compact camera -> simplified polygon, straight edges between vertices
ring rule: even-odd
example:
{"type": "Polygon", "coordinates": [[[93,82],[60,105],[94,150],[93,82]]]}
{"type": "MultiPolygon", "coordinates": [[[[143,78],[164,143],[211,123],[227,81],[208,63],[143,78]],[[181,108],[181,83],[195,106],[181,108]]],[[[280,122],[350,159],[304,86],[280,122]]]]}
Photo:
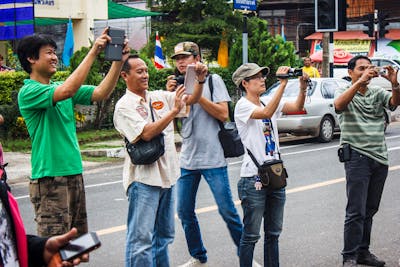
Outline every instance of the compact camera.
{"type": "Polygon", "coordinates": [[[177,85],[179,85],[184,84],[185,80],[185,76],[182,75],[176,76],[172,79],[177,81],[177,85]]]}
{"type": "Polygon", "coordinates": [[[278,78],[285,78],[296,77],[303,76],[303,72],[301,68],[290,68],[287,74],[279,75],[275,76],[278,78]]]}
{"type": "Polygon", "coordinates": [[[387,69],[383,67],[375,67],[375,71],[377,72],[379,76],[386,75],[387,73],[387,69]]]}

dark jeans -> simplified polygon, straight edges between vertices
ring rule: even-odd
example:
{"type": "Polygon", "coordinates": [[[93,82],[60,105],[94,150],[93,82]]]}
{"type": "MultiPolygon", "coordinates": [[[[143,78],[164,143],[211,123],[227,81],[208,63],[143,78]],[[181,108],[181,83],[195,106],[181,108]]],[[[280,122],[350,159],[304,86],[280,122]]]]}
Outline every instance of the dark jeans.
{"type": "Polygon", "coordinates": [[[185,235],[190,255],[204,263],[207,261],[207,252],[203,244],[199,225],[195,211],[196,197],[202,175],[208,184],[211,190],[218,207],[218,211],[227,225],[231,236],[236,246],[239,247],[242,230],[242,224],[234,203],[232,197],[228,176],[227,167],[220,168],[194,170],[190,170],[181,168],[181,176],[177,182],[177,205],[178,215],[181,221],[185,235]]]}
{"type": "Polygon", "coordinates": [[[342,252],[343,259],[355,259],[358,253],[369,250],[372,221],[373,216],[377,213],[379,206],[385,182],[388,172],[388,166],[380,163],[368,157],[361,154],[354,150],[351,150],[351,157],[350,161],[345,162],[346,182],[347,199],[346,214],[344,226],[344,248],[342,252]]]}
{"type": "Polygon", "coordinates": [[[256,190],[254,186],[255,182],[255,177],[242,177],[238,183],[238,192],[243,210],[243,221],[244,227],[239,249],[240,267],[251,267],[252,265],[255,245],[260,238],[260,230],[263,218],[264,246],[264,267],[279,267],[279,237],[282,231],[284,207],[286,198],[285,189],[272,190],[268,188],[264,188],[261,190],[256,190]]]}

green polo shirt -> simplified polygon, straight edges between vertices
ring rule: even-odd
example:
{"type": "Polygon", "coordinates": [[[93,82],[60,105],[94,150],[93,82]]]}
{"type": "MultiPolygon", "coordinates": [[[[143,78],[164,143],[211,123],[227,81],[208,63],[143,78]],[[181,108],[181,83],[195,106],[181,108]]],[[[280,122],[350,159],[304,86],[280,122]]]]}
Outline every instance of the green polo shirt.
{"type": "Polygon", "coordinates": [[[82,173],[82,163],[79,146],[76,133],[76,125],[74,113],[74,104],[90,105],[92,96],[95,86],[82,86],[73,97],[53,104],[53,96],[55,89],[64,82],[52,82],[49,84],[43,84],[34,80],[26,79],[18,95],[18,102],[20,111],[25,121],[32,143],[32,153],[31,157],[32,171],[32,179],[36,179],[48,176],[60,176],[73,175],[82,173]]]}
{"type": "MultiPolygon", "coordinates": [[[[368,86],[368,89],[364,95],[359,92],[356,93],[352,100],[348,105],[346,109],[341,112],[337,111],[341,130],[340,144],[349,143],[353,149],[364,155],[369,157],[383,164],[388,165],[388,155],[384,132],[384,108],[394,109],[389,104],[391,97],[391,93],[379,87],[373,86],[368,86]]],[[[350,85],[335,91],[335,99],[350,87],[350,85]]]]}

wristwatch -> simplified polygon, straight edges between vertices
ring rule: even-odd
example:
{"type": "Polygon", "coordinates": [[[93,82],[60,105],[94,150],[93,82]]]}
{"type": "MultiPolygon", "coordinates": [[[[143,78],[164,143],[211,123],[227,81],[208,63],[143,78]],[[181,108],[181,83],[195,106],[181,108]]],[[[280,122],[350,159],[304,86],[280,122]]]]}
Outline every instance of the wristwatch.
{"type": "Polygon", "coordinates": [[[203,84],[207,81],[206,80],[205,78],[203,81],[201,81],[196,78],[197,79],[195,79],[198,84],[203,84]]]}

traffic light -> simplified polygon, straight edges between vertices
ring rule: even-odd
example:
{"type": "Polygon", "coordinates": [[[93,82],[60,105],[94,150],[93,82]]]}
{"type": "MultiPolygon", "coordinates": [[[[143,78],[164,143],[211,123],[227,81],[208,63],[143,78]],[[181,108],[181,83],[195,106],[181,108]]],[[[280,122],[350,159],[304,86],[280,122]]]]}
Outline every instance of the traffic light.
{"type": "Polygon", "coordinates": [[[388,14],[383,12],[381,12],[378,14],[379,32],[379,38],[384,38],[385,34],[389,33],[387,32],[389,31],[384,28],[390,24],[385,20],[388,18],[388,14]]]}
{"type": "Polygon", "coordinates": [[[347,29],[347,16],[346,11],[348,6],[346,0],[338,0],[338,31],[346,31],[347,29]]]}
{"type": "Polygon", "coordinates": [[[331,32],[340,30],[345,31],[346,29],[346,11],[347,5],[346,0],[315,0],[315,26],[317,32],[331,32]]]}
{"type": "Polygon", "coordinates": [[[362,31],[370,37],[374,37],[374,14],[368,14],[367,17],[368,21],[362,24],[368,27],[368,30],[366,30],[362,31]]]}

